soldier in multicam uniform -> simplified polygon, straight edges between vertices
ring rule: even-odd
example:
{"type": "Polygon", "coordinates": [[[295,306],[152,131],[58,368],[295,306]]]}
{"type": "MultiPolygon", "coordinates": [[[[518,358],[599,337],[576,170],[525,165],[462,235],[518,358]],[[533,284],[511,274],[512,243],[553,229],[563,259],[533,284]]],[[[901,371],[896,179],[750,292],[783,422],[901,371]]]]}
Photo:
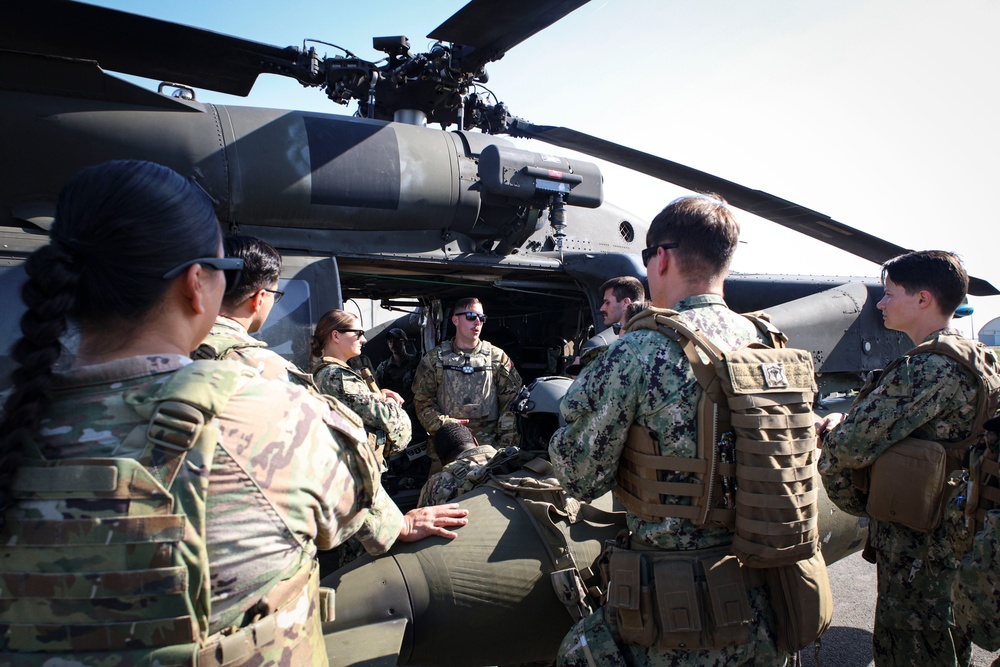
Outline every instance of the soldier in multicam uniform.
{"type": "Polygon", "coordinates": [[[251,236],[237,235],[224,238],[224,249],[226,256],[240,258],[244,263],[240,282],[233,291],[224,296],[219,315],[209,334],[191,356],[196,359],[227,359],[239,361],[253,368],[264,378],[284,380],[309,385],[300,370],[280,355],[268,349],[265,343],[249,335],[260,330],[274,306],[285,293],[277,288],[282,262],[280,254],[267,242],[251,236]]]}
{"type": "MultiPolygon", "coordinates": [[[[702,392],[681,347],[656,330],[630,330],[587,365],[569,390],[560,406],[567,425],[554,433],[548,450],[555,474],[569,494],[588,502],[613,489],[630,428],[640,427],[653,438],[661,456],[697,458],[696,408],[702,392]]],[[[653,221],[646,237],[648,248],[643,252],[652,304],[660,308],[672,306],[689,326],[695,326],[719,347],[728,350],[759,339],[753,323],[728,309],[723,299],[723,284],[738,239],[739,227],[725,203],[713,197],[690,196],[673,201],[653,221]]],[[[699,642],[707,645],[692,648],[687,639],[672,643],[666,630],[659,633],[651,625],[649,639],[627,642],[621,639],[622,623],[606,606],[574,625],[559,649],[558,664],[572,667],[662,665],[783,665],[788,657],[777,649],[767,588],[744,575],[741,596],[748,604],[739,640],[699,642]]],[[[732,528],[699,526],[688,520],[672,516],[660,522],[645,521],[629,512],[627,518],[630,535],[628,552],[651,554],[660,559],[700,557],[701,553],[723,552],[722,558],[731,558],[732,528]]],[[[676,472],[661,480],[665,483],[696,481],[691,473],[676,472]]],[[[610,587],[630,586],[612,569],[610,587]]],[[[648,585],[649,571],[635,572],[636,584],[648,585]]],[[[672,496],[663,496],[665,504],[679,504],[672,496]]],[[[663,610],[664,618],[671,618],[670,610],[663,610]]]]}
{"type": "MultiPolygon", "coordinates": [[[[890,447],[909,436],[943,443],[958,443],[971,436],[976,420],[979,381],[972,372],[950,357],[935,353],[908,355],[890,366],[864,390],[846,415],[832,414],[817,424],[823,450],[818,466],[831,500],[848,513],[865,515],[866,501],[852,485],[852,472],[872,465],[890,447]]],[[[874,553],[877,570],[878,593],[873,638],[874,657],[876,665],[969,665],[972,650],[963,628],[957,627],[953,602],[958,565],[969,547],[969,536],[955,498],[950,498],[939,527],[923,533],[895,522],[871,520],[868,551],[874,553]]],[[[905,332],[914,343],[961,336],[951,325],[951,318],[965,297],[969,279],[957,256],[937,250],[904,254],[882,265],[882,279],[886,292],[878,304],[887,329],[905,332]]],[[[911,479],[899,479],[898,484],[913,484],[911,479]]]]}
{"type": "MultiPolygon", "coordinates": [[[[233,291],[224,295],[220,313],[208,336],[191,355],[193,359],[209,359],[237,361],[252,368],[264,378],[288,381],[320,394],[311,374],[303,371],[294,364],[268,348],[265,342],[253,338],[250,334],[259,331],[268,318],[273,307],[285,294],[277,288],[282,264],[281,256],[273,246],[259,238],[243,235],[229,235],[223,241],[225,256],[242,259],[244,263],[239,283],[233,291]]],[[[324,394],[323,399],[333,404],[333,409],[341,413],[346,407],[332,395],[324,394]]]]}
{"type": "Polygon", "coordinates": [[[487,445],[479,445],[469,429],[464,425],[452,422],[443,425],[435,435],[434,444],[438,458],[443,464],[443,470],[431,476],[421,490],[418,506],[440,505],[450,502],[458,496],[475,488],[476,476],[493,458],[498,453],[494,447],[487,445]]]}
{"type": "Polygon", "coordinates": [[[379,389],[370,372],[353,370],[347,362],[361,354],[361,348],[366,340],[356,316],[341,310],[333,310],[324,314],[318,322],[310,343],[313,356],[320,359],[312,369],[314,380],[322,393],[335,397],[360,416],[369,437],[369,442],[380,461],[402,451],[410,441],[412,428],[410,420],[402,407],[403,397],[389,389],[379,389]]]}
{"type": "Polygon", "coordinates": [[[221,232],[208,195],[168,168],[146,162],[120,161],[88,168],[71,179],[61,192],[49,243],[31,255],[25,265],[23,336],[11,350],[17,366],[4,407],[0,440],[0,581],[4,582],[0,649],[5,665],[199,664],[326,665],[315,552],[338,544],[367,523],[366,544],[373,554],[387,550],[393,541],[456,535],[445,527],[464,524],[462,509],[425,508],[402,516],[382,489],[358,421],[348,413],[339,414],[304,389],[261,378],[240,363],[190,360],[189,355],[214,324],[224,291],[237,283],[242,260],[222,257],[221,232]],[[68,371],[55,371],[70,318],[80,324],[79,349],[68,371]]]}
{"type": "MultiPolygon", "coordinates": [[[[426,354],[420,361],[413,384],[414,403],[419,421],[431,438],[445,423],[455,422],[467,425],[479,443],[500,449],[517,444],[516,418],[508,407],[523,385],[520,376],[505,352],[479,337],[486,319],[481,302],[475,298],[464,298],[455,303],[451,320],[456,330],[454,339],[443,343],[426,354]]],[[[431,446],[429,452],[436,463],[431,472],[441,469],[431,446]]]]}

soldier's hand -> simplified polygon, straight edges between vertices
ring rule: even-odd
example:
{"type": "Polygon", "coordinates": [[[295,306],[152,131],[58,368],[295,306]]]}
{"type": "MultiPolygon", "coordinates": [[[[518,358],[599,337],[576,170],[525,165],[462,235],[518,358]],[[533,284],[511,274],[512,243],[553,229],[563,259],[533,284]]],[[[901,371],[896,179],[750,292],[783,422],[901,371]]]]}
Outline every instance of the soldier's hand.
{"type": "Polygon", "coordinates": [[[404,401],[403,397],[398,393],[390,389],[383,388],[381,391],[385,399],[390,400],[401,406],[404,401]]]}
{"type": "Polygon", "coordinates": [[[403,526],[397,539],[402,542],[413,542],[431,536],[437,536],[454,539],[458,534],[446,528],[451,527],[459,527],[468,523],[467,515],[469,511],[462,508],[456,503],[441,505],[413,509],[405,514],[403,526]]]}
{"type": "Polygon", "coordinates": [[[818,439],[818,447],[820,447],[824,436],[841,422],[844,416],[842,413],[832,413],[815,423],[815,428],[818,439]]]}

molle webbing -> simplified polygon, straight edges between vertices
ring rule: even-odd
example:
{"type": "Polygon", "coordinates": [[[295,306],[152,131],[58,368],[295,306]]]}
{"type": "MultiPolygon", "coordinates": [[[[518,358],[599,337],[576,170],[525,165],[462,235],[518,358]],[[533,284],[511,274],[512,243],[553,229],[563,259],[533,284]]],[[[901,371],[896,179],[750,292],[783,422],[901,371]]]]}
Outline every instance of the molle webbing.
{"type": "Polygon", "coordinates": [[[236,362],[196,362],[178,370],[154,397],[126,397],[126,402],[149,421],[137,424],[125,442],[146,447],[137,458],[103,458],[24,461],[12,489],[25,516],[6,522],[0,580],[2,623],[2,651],[82,654],[112,652],[125,664],[146,655],[165,663],[189,663],[197,644],[207,635],[210,600],[204,512],[208,473],[219,437],[211,418],[221,410],[247,370],[236,362]]]}
{"type": "Polygon", "coordinates": [[[710,490],[714,486],[703,481],[711,474],[717,483],[722,477],[731,478],[737,473],[733,463],[718,463],[712,471],[708,458],[689,458],[657,455],[657,446],[649,430],[639,426],[631,426],[619,465],[615,495],[629,511],[647,521],[659,522],[668,517],[681,517],[700,525],[705,524],[734,526],[735,509],[710,505],[710,490]],[[697,475],[696,482],[670,482],[660,481],[664,474],[677,472],[697,475]],[[690,497],[690,505],[663,503],[662,496],[690,497]]]}
{"type": "MultiPolygon", "coordinates": [[[[660,456],[655,434],[636,426],[630,430],[617,475],[616,497],[634,514],[645,521],[659,522],[668,517],[680,517],[698,524],[735,526],[734,551],[747,564],[758,567],[782,565],[812,556],[818,545],[818,482],[815,471],[816,452],[812,403],[816,388],[811,357],[807,351],[784,348],[772,349],[755,342],[730,352],[723,352],[698,331],[685,326],[674,311],[653,308],[644,319],[630,321],[630,330],[649,329],[658,331],[680,344],[703,391],[697,407],[697,452],[694,458],[660,456]],[[661,481],[667,476],[679,472],[694,482],[661,481]],[[690,498],[689,505],[669,497],[690,498]]],[[[764,318],[750,318],[758,328],[765,324],[772,341],[783,345],[784,338],[764,318]]]]}

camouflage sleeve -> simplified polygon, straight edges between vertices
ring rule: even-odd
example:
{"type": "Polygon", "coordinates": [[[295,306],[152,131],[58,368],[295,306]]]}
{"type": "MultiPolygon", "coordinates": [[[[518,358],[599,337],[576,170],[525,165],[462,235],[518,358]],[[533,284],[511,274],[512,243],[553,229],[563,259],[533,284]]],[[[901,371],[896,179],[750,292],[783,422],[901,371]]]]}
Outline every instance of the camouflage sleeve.
{"type": "Polygon", "coordinates": [[[436,403],[439,379],[435,362],[437,358],[436,353],[439,348],[435,348],[423,357],[419,363],[415,374],[412,387],[414,394],[414,406],[418,419],[425,430],[432,435],[438,431],[442,425],[451,421],[456,421],[440,411],[436,403]]]}
{"type": "Polygon", "coordinates": [[[375,556],[385,553],[395,542],[403,526],[403,515],[383,487],[379,484],[370,509],[364,518],[363,523],[355,535],[365,548],[368,553],[375,556]]]}
{"type": "MultiPolygon", "coordinates": [[[[331,411],[329,405],[300,388],[290,384],[255,378],[241,393],[230,400],[220,421],[222,444],[251,476],[293,534],[313,551],[336,546],[358,531],[366,517],[365,509],[375,506],[380,488],[370,469],[371,464],[358,456],[360,431],[331,411]]],[[[238,530],[240,521],[231,515],[226,522],[238,530]]],[[[232,506],[232,511],[238,513],[240,507],[232,506]]]]}
{"type": "Polygon", "coordinates": [[[519,445],[519,435],[517,431],[516,415],[510,410],[511,403],[521,389],[523,383],[519,374],[507,354],[499,349],[500,354],[495,367],[497,382],[499,410],[497,442],[499,448],[519,445]]]}
{"type": "Polygon", "coordinates": [[[889,447],[910,435],[921,438],[943,442],[956,442],[967,436],[975,419],[977,381],[955,361],[938,354],[921,354],[905,360],[883,374],[874,390],[854,405],[838,426],[824,437],[818,468],[823,477],[839,475],[842,471],[867,467],[889,447]]]}
{"type": "Polygon", "coordinates": [[[615,484],[615,474],[629,427],[635,419],[639,398],[646,384],[642,365],[638,363],[634,353],[628,345],[618,344],[612,346],[586,367],[570,387],[561,404],[561,410],[567,425],[554,433],[549,444],[549,454],[556,476],[572,496],[580,500],[589,501],[610,490],[615,484]]]}
{"type": "Polygon", "coordinates": [[[403,450],[410,440],[412,427],[409,418],[401,406],[392,401],[386,400],[381,394],[375,395],[363,380],[348,370],[334,365],[324,366],[317,374],[315,380],[321,392],[336,397],[359,416],[367,429],[384,433],[387,445],[387,456],[403,450]]]}
{"type": "Polygon", "coordinates": [[[441,471],[431,476],[422,487],[417,507],[421,507],[445,504],[452,500],[457,494],[459,484],[457,478],[447,471],[441,471]]]}
{"type": "Polygon", "coordinates": [[[278,354],[265,348],[253,347],[229,349],[224,358],[238,361],[256,370],[264,379],[275,379],[290,382],[289,367],[290,363],[278,354]]]}

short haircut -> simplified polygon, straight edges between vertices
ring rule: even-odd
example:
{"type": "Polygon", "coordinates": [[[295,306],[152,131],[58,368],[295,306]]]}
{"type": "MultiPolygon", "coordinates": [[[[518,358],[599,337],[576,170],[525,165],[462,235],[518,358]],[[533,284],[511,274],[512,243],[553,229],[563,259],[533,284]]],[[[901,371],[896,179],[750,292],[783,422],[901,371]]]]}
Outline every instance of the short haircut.
{"type": "Polygon", "coordinates": [[[466,297],[456,301],[453,307],[452,312],[453,314],[467,311],[470,306],[477,304],[482,305],[480,300],[475,297],[466,297]]]}
{"type": "Polygon", "coordinates": [[[470,429],[464,425],[456,422],[447,422],[433,436],[433,446],[438,457],[443,464],[451,463],[465,450],[475,447],[475,439],[470,429]]]}
{"type": "Polygon", "coordinates": [[[252,236],[240,235],[231,235],[224,238],[223,242],[226,256],[241,258],[245,262],[240,281],[236,289],[224,297],[222,304],[223,309],[234,309],[261,289],[269,289],[278,281],[282,266],[281,256],[273,246],[261,239],[252,236]]]}
{"type": "Polygon", "coordinates": [[[674,200],[654,218],[647,233],[646,242],[649,247],[670,242],[677,243],[676,253],[677,261],[684,272],[690,276],[704,280],[725,277],[737,246],[740,228],[731,210],[723,199],[715,195],[706,194],[681,197],[674,200]]]}
{"type": "Polygon", "coordinates": [[[626,323],[634,316],[649,308],[652,304],[644,299],[640,299],[632,302],[625,307],[624,315],[626,323]]]}
{"type": "Polygon", "coordinates": [[[619,276],[608,280],[601,286],[599,294],[602,299],[608,289],[611,289],[615,298],[620,302],[627,298],[634,302],[643,299],[645,295],[645,290],[643,284],[636,278],[632,276],[619,276]]]}
{"type": "Polygon", "coordinates": [[[882,264],[881,278],[883,285],[887,278],[903,288],[909,296],[924,289],[933,295],[942,313],[950,317],[964,301],[968,291],[969,279],[959,257],[950,252],[935,250],[910,252],[896,257],[882,264]]]}

